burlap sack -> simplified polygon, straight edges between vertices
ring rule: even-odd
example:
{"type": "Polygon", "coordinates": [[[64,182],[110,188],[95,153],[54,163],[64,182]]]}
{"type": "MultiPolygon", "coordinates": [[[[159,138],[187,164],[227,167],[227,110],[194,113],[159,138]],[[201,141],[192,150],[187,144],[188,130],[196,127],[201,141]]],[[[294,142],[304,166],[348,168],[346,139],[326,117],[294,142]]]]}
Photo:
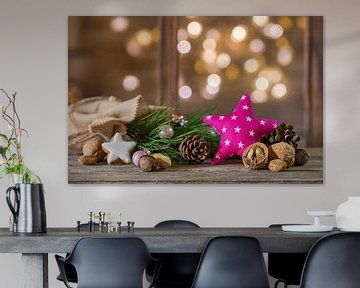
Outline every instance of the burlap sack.
{"type": "Polygon", "coordinates": [[[149,113],[151,109],[145,100],[143,96],[139,95],[129,100],[123,101],[114,97],[97,97],[87,98],[69,106],[68,109],[68,142],[69,150],[73,150],[78,151],[79,149],[85,141],[100,134],[105,140],[109,140],[115,132],[119,132],[122,134],[126,134],[126,128],[124,124],[129,123],[149,113]]]}

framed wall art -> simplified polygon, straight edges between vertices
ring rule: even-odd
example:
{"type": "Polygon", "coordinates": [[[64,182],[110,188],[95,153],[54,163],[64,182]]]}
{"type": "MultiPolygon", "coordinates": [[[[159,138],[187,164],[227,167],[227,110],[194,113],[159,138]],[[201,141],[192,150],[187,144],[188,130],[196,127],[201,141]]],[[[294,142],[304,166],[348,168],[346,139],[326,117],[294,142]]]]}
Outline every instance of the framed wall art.
{"type": "Polygon", "coordinates": [[[173,183],[190,184],[194,183],[309,184],[323,184],[323,18],[319,16],[115,16],[70,16],[68,20],[68,180],[70,184],[93,183],[173,183]]]}

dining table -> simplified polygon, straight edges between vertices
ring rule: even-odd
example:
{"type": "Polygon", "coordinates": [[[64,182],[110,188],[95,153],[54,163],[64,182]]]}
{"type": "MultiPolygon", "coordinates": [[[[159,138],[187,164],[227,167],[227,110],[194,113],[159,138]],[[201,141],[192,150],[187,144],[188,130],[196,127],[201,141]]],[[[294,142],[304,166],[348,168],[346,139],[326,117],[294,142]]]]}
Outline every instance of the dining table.
{"type": "Polygon", "coordinates": [[[316,241],[325,236],[340,232],[336,229],[330,232],[322,233],[286,232],[282,231],[281,227],[238,227],[204,228],[136,228],[130,230],[126,227],[114,232],[91,231],[83,229],[60,227],[56,228],[48,228],[46,233],[29,233],[25,234],[10,232],[8,228],[0,228],[0,253],[22,253],[22,279],[24,288],[48,288],[48,253],[67,253],[71,251],[78,240],[84,237],[137,237],[143,240],[147,246],[150,253],[201,253],[209,240],[210,239],[217,236],[236,235],[241,236],[251,236],[257,238],[264,253],[274,252],[279,253],[304,253],[308,252],[316,241]]]}

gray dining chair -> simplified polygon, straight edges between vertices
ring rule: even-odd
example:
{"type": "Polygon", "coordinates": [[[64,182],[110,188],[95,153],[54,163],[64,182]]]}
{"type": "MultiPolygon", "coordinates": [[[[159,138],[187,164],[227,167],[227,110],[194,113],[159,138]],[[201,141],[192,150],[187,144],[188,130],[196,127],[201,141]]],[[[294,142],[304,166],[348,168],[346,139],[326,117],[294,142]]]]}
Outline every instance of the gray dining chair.
{"type": "Polygon", "coordinates": [[[360,232],[348,232],[329,235],[322,238],[316,242],[310,251],[307,259],[305,265],[301,280],[300,288],[356,288],[360,287],[360,232]]]}
{"type": "Polygon", "coordinates": [[[69,263],[75,268],[77,275],[77,288],[92,288],[96,287],[107,288],[143,288],[143,277],[145,269],[151,264],[156,262],[154,277],[154,281],[149,287],[153,287],[160,268],[160,262],[152,258],[144,242],[138,238],[108,238],[102,237],[100,238],[83,238],[78,241],[73,250],[68,257],[64,258],[58,255],[55,256],[61,276],[66,287],[70,288],[65,269],[65,263],[69,263]]]}
{"type": "MultiPolygon", "coordinates": [[[[192,284],[196,271],[201,255],[200,253],[158,253],[152,255],[162,261],[162,266],[155,284],[155,288],[190,288],[192,284]]],[[[201,228],[196,223],[186,220],[167,220],[158,223],[155,225],[155,229],[196,229],[201,228]]],[[[153,268],[151,265],[147,271],[147,278],[151,280],[153,273],[153,268]]]]}
{"type": "Polygon", "coordinates": [[[192,288],[269,288],[269,285],[266,268],[260,245],[256,238],[245,236],[221,236],[210,239],[202,255],[195,277],[192,288]]]}

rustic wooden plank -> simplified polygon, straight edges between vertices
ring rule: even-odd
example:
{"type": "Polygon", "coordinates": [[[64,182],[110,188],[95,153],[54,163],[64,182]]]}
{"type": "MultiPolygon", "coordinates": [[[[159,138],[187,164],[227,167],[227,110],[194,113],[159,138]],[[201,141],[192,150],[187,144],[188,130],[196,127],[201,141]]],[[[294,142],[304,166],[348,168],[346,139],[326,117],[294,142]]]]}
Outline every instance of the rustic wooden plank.
{"type": "MultiPolygon", "coordinates": [[[[108,233],[82,231],[78,233],[75,228],[49,228],[47,233],[41,234],[33,234],[19,235],[8,231],[4,228],[0,229],[0,253],[60,253],[70,252],[78,240],[84,237],[139,237],[145,242],[150,252],[155,253],[201,253],[209,239],[216,236],[227,235],[234,235],[251,236],[258,239],[262,248],[263,252],[307,252],[316,241],[323,236],[339,232],[335,231],[328,233],[296,233],[282,232],[280,227],[270,228],[232,228],[227,228],[174,229],[156,228],[136,228],[133,233],[128,233],[125,229],[120,233],[116,232],[108,233]]],[[[31,255],[29,255],[28,261],[32,261],[31,255]]],[[[41,259],[34,260],[39,264],[41,259]]]]}
{"type": "Polygon", "coordinates": [[[240,160],[230,160],[221,165],[212,165],[208,162],[198,165],[174,165],[166,170],[148,173],[141,171],[136,167],[132,165],[108,165],[104,162],[97,165],[89,166],[80,165],[77,161],[77,155],[69,154],[68,159],[68,182],[71,184],[108,183],[106,184],[119,183],[129,184],[132,183],[152,183],[201,184],[288,184],[323,184],[323,152],[322,148],[309,148],[310,161],[305,166],[299,167],[293,167],[280,173],[275,173],[266,169],[260,170],[249,170],[244,167],[240,160]]]}
{"type": "Polygon", "coordinates": [[[307,141],[307,145],[312,146],[323,146],[323,16],[309,16],[307,19],[307,23],[304,38],[305,51],[304,56],[305,60],[304,73],[305,71],[304,84],[305,124],[308,136],[307,141]]]}
{"type": "Polygon", "coordinates": [[[160,28],[162,41],[160,42],[159,49],[159,55],[160,69],[158,69],[159,77],[160,88],[161,92],[161,102],[156,104],[168,106],[173,107],[177,107],[177,98],[178,76],[179,72],[178,65],[177,38],[177,26],[178,16],[159,16],[159,26],[160,28]]]}
{"type": "MultiPolygon", "coordinates": [[[[23,288],[48,288],[48,255],[40,253],[41,254],[34,254],[22,253],[22,266],[23,288]]],[[[22,252],[21,250],[17,252],[22,252]]]]}

